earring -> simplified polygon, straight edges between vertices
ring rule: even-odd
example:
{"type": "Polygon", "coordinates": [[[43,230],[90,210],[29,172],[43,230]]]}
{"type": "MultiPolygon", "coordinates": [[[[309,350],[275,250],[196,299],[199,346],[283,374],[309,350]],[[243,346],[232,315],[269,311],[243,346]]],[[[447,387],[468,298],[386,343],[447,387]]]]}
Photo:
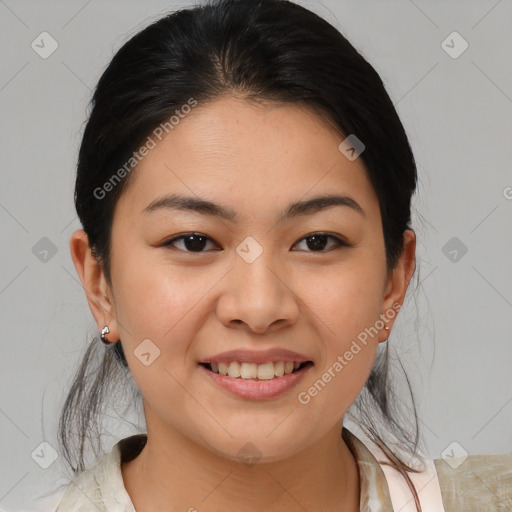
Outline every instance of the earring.
{"type": "Polygon", "coordinates": [[[384,326],[385,330],[389,331],[390,330],[389,326],[385,326],[385,328],[384,326]]]}
{"type": "Polygon", "coordinates": [[[101,341],[106,345],[110,345],[110,343],[108,339],[107,339],[105,335],[110,333],[108,326],[105,326],[102,330],[100,336],[101,341]]]}

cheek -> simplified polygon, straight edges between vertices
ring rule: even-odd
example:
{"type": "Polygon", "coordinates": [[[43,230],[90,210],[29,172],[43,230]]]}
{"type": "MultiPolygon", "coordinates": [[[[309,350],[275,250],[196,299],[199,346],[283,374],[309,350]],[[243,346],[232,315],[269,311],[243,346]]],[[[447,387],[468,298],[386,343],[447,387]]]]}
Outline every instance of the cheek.
{"type": "Polygon", "coordinates": [[[314,375],[301,389],[318,400],[318,406],[332,413],[334,417],[351,404],[360,392],[368,377],[374,362],[378,343],[376,323],[379,319],[383,297],[382,290],[384,275],[376,261],[366,261],[362,258],[357,262],[340,265],[337,272],[315,273],[301,273],[301,285],[297,292],[299,296],[303,297],[311,320],[315,324],[321,346],[318,352],[320,358],[314,375]]]}
{"type": "Polygon", "coordinates": [[[183,391],[177,382],[183,381],[183,374],[186,370],[188,343],[200,326],[201,317],[198,313],[200,299],[212,285],[191,282],[182,272],[170,272],[154,264],[145,266],[142,261],[135,259],[118,268],[117,281],[116,310],[124,351],[133,379],[147,402],[153,405],[172,402],[176,407],[183,406],[183,391]]]}
{"type": "Polygon", "coordinates": [[[173,342],[173,355],[180,357],[180,340],[189,339],[187,334],[193,327],[189,323],[198,321],[198,310],[201,297],[205,295],[211,287],[210,279],[198,276],[191,278],[190,273],[181,269],[172,269],[168,267],[134,255],[120,262],[113,277],[116,294],[116,313],[123,343],[131,352],[145,339],[150,339],[163,350],[165,343],[173,342]]]}
{"type": "Polygon", "coordinates": [[[319,337],[320,348],[317,352],[319,356],[314,373],[302,384],[298,392],[303,394],[298,397],[301,404],[309,403],[315,411],[322,411],[323,421],[334,424],[344,412],[352,405],[366,383],[374,363],[378,345],[377,332],[372,329],[379,317],[380,299],[370,288],[362,289],[356,285],[352,286],[346,281],[345,286],[327,287],[324,294],[317,297],[318,307],[312,306],[314,320],[319,337]]]}
{"type": "Polygon", "coordinates": [[[365,329],[375,324],[379,317],[381,310],[383,298],[383,285],[385,277],[384,267],[379,271],[381,265],[376,261],[364,261],[364,255],[356,261],[347,261],[334,268],[323,271],[301,272],[297,278],[295,290],[298,296],[303,299],[322,327],[331,339],[338,340],[342,348],[344,343],[356,336],[365,329]]]}
{"type": "Polygon", "coordinates": [[[159,249],[144,247],[138,247],[135,240],[130,250],[122,255],[118,251],[118,255],[113,263],[113,274],[114,286],[117,290],[116,303],[121,303],[121,309],[116,311],[130,323],[148,324],[155,326],[150,330],[155,334],[159,333],[159,326],[163,328],[164,323],[168,328],[173,319],[179,319],[185,315],[190,303],[197,294],[197,283],[190,280],[190,273],[182,268],[174,268],[165,261],[165,257],[157,258],[151,253],[156,253],[159,249]]]}

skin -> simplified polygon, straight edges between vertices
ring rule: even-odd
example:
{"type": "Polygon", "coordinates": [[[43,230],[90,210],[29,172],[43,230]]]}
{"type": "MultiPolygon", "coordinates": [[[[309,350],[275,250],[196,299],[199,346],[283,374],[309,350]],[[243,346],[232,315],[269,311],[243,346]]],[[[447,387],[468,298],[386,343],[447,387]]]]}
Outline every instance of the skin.
{"type": "MultiPolygon", "coordinates": [[[[137,512],[190,510],[207,511],[232,510],[235,503],[246,511],[358,511],[360,486],[356,463],[340,434],[345,413],[364,386],[374,361],[378,344],[385,341],[391,332],[383,329],[305,406],[296,399],[299,392],[307,390],[351,345],[358,335],[403,300],[415,267],[415,236],[411,230],[404,231],[404,251],[394,270],[387,271],[379,202],[360,158],[350,161],[337,149],[343,137],[315,111],[297,105],[255,104],[230,95],[195,108],[142,160],[116,206],[112,228],[111,287],[91,253],[86,234],[78,229],[70,239],[71,254],[99,330],[108,324],[110,341],[121,339],[132,375],[143,396],[148,436],[147,445],[136,459],[122,465],[123,480],[137,512]],[[261,350],[280,346],[306,355],[315,363],[296,388],[273,400],[259,401],[237,398],[218,388],[198,368],[198,360],[235,348],[261,350]],[[238,222],[177,210],[141,211],[154,200],[168,193],[181,193],[213,201],[238,212],[238,222]],[[277,217],[290,203],[326,193],[347,194],[360,204],[364,215],[348,207],[336,206],[281,222],[277,217]],[[181,241],[163,247],[165,241],[191,231],[210,238],[199,254],[181,241]],[[133,352],[147,337],[160,349],[160,356],[146,367],[133,352]],[[326,247],[318,250],[303,237],[320,232],[331,232],[350,243],[350,247],[339,246],[329,238],[326,247]],[[249,264],[235,250],[248,235],[257,241],[264,252],[249,264]],[[236,453],[249,442],[256,446],[262,458],[252,467],[241,463],[236,453]]],[[[394,318],[386,323],[392,329],[394,318]]]]}

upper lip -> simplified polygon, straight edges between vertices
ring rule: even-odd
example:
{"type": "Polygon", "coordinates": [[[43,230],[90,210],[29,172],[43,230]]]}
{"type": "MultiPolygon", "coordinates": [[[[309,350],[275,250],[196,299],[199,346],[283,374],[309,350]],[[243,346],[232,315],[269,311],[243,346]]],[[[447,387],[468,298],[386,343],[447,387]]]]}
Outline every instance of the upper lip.
{"type": "Polygon", "coordinates": [[[304,362],[311,361],[311,359],[304,355],[289,350],[278,348],[275,348],[263,351],[237,350],[233,350],[221,353],[204,359],[199,362],[204,363],[229,363],[234,361],[260,364],[277,361],[289,361],[302,363],[304,362]]]}

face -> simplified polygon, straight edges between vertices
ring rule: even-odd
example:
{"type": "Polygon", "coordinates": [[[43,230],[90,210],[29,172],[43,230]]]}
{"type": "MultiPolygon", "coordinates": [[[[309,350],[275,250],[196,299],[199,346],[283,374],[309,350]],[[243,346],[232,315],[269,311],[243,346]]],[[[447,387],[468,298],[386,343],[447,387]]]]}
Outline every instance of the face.
{"type": "Polygon", "coordinates": [[[120,338],[132,375],[143,396],[148,432],[171,432],[234,460],[243,446],[255,445],[262,460],[274,460],[293,454],[334,431],[340,431],[344,414],[360,392],[373,365],[378,343],[387,338],[382,319],[391,327],[408,282],[404,272],[387,272],[379,202],[360,158],[350,161],[337,149],[343,138],[316,113],[296,105],[256,104],[229,97],[195,107],[141,162],[116,205],[112,229],[110,319],[97,312],[98,327],[110,323],[110,341],[120,338]],[[244,372],[260,371],[261,380],[246,380],[212,373],[206,363],[257,362],[259,356],[276,366],[243,364],[244,372]],[[190,209],[160,200],[175,194],[220,205],[227,215],[216,215],[206,208],[190,209]],[[293,374],[266,379],[265,371],[280,373],[281,361],[310,361],[293,374]],[[327,207],[307,202],[322,196],[341,196],[327,207]],[[219,356],[228,351],[249,351],[244,354],[219,356]],[[282,353],[261,354],[278,348],[282,353]]]}

